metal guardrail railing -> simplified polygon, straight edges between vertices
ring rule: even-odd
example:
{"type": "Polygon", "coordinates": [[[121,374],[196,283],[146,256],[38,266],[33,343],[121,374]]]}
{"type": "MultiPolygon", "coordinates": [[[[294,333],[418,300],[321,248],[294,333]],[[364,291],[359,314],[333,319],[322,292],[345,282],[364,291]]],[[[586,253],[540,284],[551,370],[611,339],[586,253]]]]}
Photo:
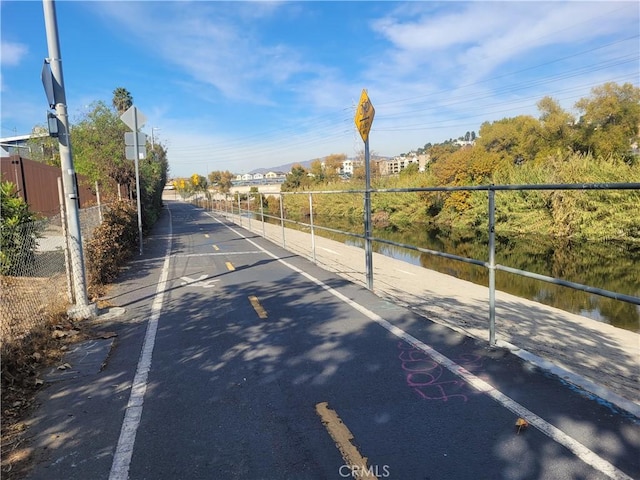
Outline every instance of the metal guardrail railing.
{"type": "MultiPolygon", "coordinates": [[[[225,196],[223,213],[234,215],[237,211],[241,227],[243,215],[247,218],[249,228],[251,228],[251,216],[259,214],[263,225],[263,237],[265,217],[280,223],[282,230],[282,246],[286,249],[285,224],[293,224],[310,229],[312,260],[316,263],[315,242],[315,230],[322,230],[364,240],[368,246],[364,253],[372,252],[371,246],[372,242],[377,242],[487,268],[489,275],[489,341],[492,346],[496,343],[495,332],[496,290],[494,273],[498,270],[565,287],[633,304],[640,305],[640,297],[624,294],[545,275],[502,265],[495,263],[496,244],[495,237],[495,193],[499,191],[550,190],[640,190],[640,183],[584,183],[580,184],[498,185],[459,186],[358,190],[309,191],[301,192],[282,192],[278,193],[280,216],[267,215],[264,211],[264,194],[252,193],[246,196],[246,209],[242,208],[240,193],[229,202],[229,196],[225,196]],[[360,195],[386,193],[453,192],[458,191],[486,191],[488,195],[488,261],[484,261],[388,240],[365,234],[359,234],[314,224],[313,195],[352,194],[360,195]],[[284,218],[284,199],[285,195],[307,195],[309,199],[309,223],[284,218]],[[251,200],[258,198],[260,202],[260,212],[251,209],[251,200]]],[[[371,261],[366,261],[367,288],[373,289],[373,272],[371,261]]],[[[365,225],[365,232],[372,232],[371,225],[365,225]]],[[[365,212],[365,223],[372,217],[365,212]]]]}

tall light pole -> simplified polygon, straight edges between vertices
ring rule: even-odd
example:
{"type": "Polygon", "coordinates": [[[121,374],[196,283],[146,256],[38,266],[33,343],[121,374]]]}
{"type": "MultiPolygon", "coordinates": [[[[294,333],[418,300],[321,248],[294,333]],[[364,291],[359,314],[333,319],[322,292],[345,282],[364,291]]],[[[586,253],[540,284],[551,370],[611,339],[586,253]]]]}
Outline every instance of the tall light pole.
{"type": "Polygon", "coordinates": [[[86,319],[95,316],[97,312],[96,304],[89,304],[87,292],[78,204],[78,193],[76,189],[75,174],[72,156],[66,100],[64,85],[55,6],[53,0],[43,0],[44,15],[49,57],[44,65],[50,65],[50,75],[45,81],[45,70],[43,70],[43,79],[48,96],[51,92],[50,107],[55,107],[55,115],[57,119],[58,135],[65,206],[67,213],[68,235],[75,299],[75,305],[68,312],[70,317],[78,319],[86,319]]]}
{"type": "Polygon", "coordinates": [[[153,150],[155,145],[154,136],[154,131],[160,130],[160,128],[158,127],[152,127],[151,130],[151,136],[152,152],[153,150]]]}

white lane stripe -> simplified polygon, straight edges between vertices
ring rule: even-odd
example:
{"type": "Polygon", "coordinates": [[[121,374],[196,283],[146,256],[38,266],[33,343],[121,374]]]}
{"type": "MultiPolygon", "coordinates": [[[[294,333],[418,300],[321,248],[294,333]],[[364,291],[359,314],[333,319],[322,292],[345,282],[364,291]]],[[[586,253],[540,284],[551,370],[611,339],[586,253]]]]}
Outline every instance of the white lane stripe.
{"type": "Polygon", "coordinates": [[[585,463],[614,480],[633,480],[632,478],[573,438],[512,399],[439,352],[389,322],[370,310],[345,296],[319,280],[261,247],[238,231],[211,216],[215,220],[224,225],[233,232],[285,266],[301,275],[377,323],[399,338],[404,340],[416,348],[421,350],[450,371],[464,380],[475,389],[486,394],[503,406],[525,420],[544,434],[569,450],[585,463]]]}
{"type": "Polygon", "coordinates": [[[341,255],[340,253],[330,249],[323,247],[319,247],[319,248],[335,255],[339,256],[341,255]]]}
{"type": "Polygon", "coordinates": [[[124,418],[110,473],[109,480],[127,480],[137,431],[141,418],[143,408],[144,396],[146,392],[148,375],[151,365],[152,357],[160,314],[162,309],[164,293],[166,289],[169,268],[172,238],[172,228],[171,211],[167,209],[169,213],[169,229],[168,242],[164,262],[156,292],[151,308],[151,312],[142,349],[132,387],[124,418]]]}

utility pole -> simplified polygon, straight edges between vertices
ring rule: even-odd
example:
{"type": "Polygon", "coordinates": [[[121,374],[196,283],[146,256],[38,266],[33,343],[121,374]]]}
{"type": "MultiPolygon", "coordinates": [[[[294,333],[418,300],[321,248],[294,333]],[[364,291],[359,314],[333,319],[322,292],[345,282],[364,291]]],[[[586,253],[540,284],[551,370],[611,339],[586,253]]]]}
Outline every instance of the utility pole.
{"type": "Polygon", "coordinates": [[[75,300],[75,305],[67,311],[70,317],[78,319],[86,319],[96,316],[97,310],[95,305],[88,302],[81,233],[79,217],[78,194],[76,189],[75,174],[72,156],[67,109],[60,50],[55,6],[53,0],[43,0],[44,15],[49,57],[46,62],[50,65],[50,75],[52,80],[53,106],[50,99],[50,108],[55,107],[55,115],[57,119],[59,147],[60,154],[65,207],[67,212],[68,236],[75,300]]]}

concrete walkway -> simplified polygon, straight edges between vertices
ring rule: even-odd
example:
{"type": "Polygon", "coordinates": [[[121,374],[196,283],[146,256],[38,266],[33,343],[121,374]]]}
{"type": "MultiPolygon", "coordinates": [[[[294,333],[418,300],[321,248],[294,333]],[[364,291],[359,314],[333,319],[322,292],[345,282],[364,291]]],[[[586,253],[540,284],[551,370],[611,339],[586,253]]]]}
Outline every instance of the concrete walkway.
{"type": "MultiPolygon", "coordinates": [[[[502,292],[496,292],[496,337],[498,346],[507,348],[517,355],[614,404],[640,417],[640,335],[552,307],[502,292]]],[[[376,295],[407,307],[429,319],[488,342],[489,294],[488,288],[444,274],[374,253],[373,261],[374,273],[373,287],[376,295]]],[[[355,283],[366,286],[364,250],[315,235],[315,260],[317,264],[355,283]]],[[[313,259],[312,239],[309,233],[285,228],[284,245],[287,250],[313,259]]],[[[242,226],[282,246],[283,234],[280,226],[242,218],[242,226]]],[[[224,215],[238,225],[241,219],[236,215],[224,215]]]]}

